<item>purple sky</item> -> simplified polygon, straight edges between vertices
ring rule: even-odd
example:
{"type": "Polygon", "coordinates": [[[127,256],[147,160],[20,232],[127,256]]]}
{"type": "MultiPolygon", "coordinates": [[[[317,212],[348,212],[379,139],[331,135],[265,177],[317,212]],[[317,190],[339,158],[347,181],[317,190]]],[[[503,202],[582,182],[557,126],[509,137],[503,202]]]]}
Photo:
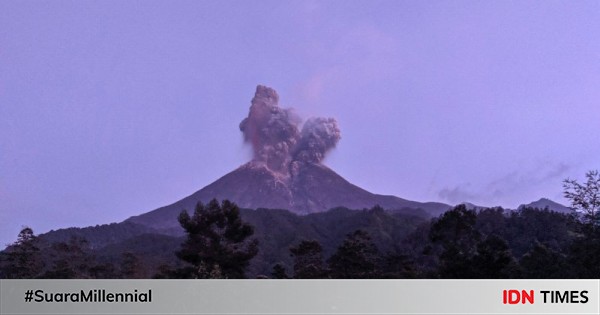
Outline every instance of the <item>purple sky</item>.
{"type": "Polygon", "coordinates": [[[270,1],[1,1],[0,6],[0,243],[13,242],[22,225],[29,225],[38,233],[69,226],[85,226],[113,222],[169,204],[208,184],[250,159],[250,149],[244,144],[237,124],[245,117],[257,83],[277,89],[282,105],[293,107],[306,118],[313,115],[337,117],[343,138],[325,163],[352,182],[371,191],[421,201],[463,202],[511,207],[546,197],[562,202],[561,182],[565,177],[582,178],[586,170],[600,168],[600,1],[383,1],[292,2],[270,1]]]}

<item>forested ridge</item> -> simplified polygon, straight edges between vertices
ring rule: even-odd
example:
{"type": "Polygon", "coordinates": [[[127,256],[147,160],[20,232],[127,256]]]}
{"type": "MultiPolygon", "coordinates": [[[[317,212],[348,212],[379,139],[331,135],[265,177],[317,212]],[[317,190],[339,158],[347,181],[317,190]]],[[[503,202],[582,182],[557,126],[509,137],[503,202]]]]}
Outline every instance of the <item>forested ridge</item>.
{"type": "MultiPolygon", "coordinates": [[[[393,278],[598,278],[600,266],[600,242],[598,232],[570,215],[545,209],[525,208],[515,211],[493,208],[475,211],[461,205],[432,220],[422,216],[388,212],[378,207],[366,210],[353,210],[338,208],[322,213],[300,216],[284,210],[241,210],[241,219],[253,228],[252,238],[257,241],[257,252],[249,261],[244,277],[393,278]],[[357,264],[357,271],[340,271],[341,267],[357,264]],[[303,271],[302,261],[311,268],[315,269],[314,273],[303,271]]],[[[2,252],[2,278],[132,278],[179,277],[167,272],[190,265],[176,256],[186,238],[184,230],[168,235],[130,224],[124,226],[114,224],[81,229],[69,229],[37,236],[28,227],[22,231],[17,241],[2,252]]]]}
{"type": "Polygon", "coordinates": [[[586,173],[587,183],[567,179],[563,183],[565,195],[571,202],[572,214],[522,206],[517,210],[506,210],[500,207],[471,209],[461,204],[435,218],[427,218],[422,212],[405,209],[391,212],[377,206],[370,209],[356,210],[337,208],[324,212],[301,216],[285,210],[259,209],[255,210],[241,209],[233,202],[212,200],[207,204],[198,203],[193,211],[182,210],[177,219],[182,229],[157,230],[128,222],[79,229],[71,228],[36,236],[31,228],[23,228],[16,241],[0,253],[0,278],[290,278],[505,278],[600,278],[600,175],[597,170],[586,173]]]}

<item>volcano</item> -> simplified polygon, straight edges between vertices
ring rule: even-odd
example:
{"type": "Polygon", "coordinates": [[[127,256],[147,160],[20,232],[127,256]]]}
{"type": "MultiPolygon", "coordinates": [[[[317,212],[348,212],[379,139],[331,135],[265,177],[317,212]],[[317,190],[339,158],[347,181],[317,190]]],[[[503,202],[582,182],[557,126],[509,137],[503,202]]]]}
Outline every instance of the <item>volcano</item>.
{"type": "Polygon", "coordinates": [[[169,205],[138,216],[131,217],[125,221],[159,229],[178,228],[177,216],[183,210],[192,211],[198,202],[206,203],[214,198],[218,200],[229,199],[243,208],[254,209],[262,208],[271,209],[285,209],[298,214],[307,214],[326,211],[336,207],[345,207],[351,209],[364,209],[378,205],[387,210],[398,210],[419,209],[431,215],[437,215],[449,209],[449,205],[432,202],[423,203],[407,200],[394,196],[374,194],[351,183],[322,163],[323,158],[337,143],[341,138],[336,119],[330,118],[311,118],[304,122],[292,110],[279,107],[279,97],[276,91],[268,87],[259,85],[252,100],[249,115],[239,125],[246,141],[252,145],[254,155],[252,160],[189,196],[169,205]]]}

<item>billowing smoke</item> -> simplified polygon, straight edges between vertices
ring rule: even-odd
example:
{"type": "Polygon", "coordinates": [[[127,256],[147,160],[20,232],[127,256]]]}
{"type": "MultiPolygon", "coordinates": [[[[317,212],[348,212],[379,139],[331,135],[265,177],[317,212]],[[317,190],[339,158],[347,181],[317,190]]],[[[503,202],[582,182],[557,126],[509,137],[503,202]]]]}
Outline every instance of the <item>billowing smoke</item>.
{"type": "Polygon", "coordinates": [[[252,100],[249,115],[240,124],[240,129],[243,133],[245,141],[251,143],[254,155],[253,160],[264,162],[270,169],[280,172],[287,172],[291,163],[295,161],[310,163],[320,163],[328,151],[335,147],[340,138],[340,131],[334,118],[310,118],[303,126],[300,132],[301,118],[295,114],[292,109],[285,109],[278,106],[279,97],[275,90],[259,85],[252,100]]]}
{"type": "Polygon", "coordinates": [[[306,162],[318,163],[322,161],[328,151],[334,148],[341,137],[337,122],[334,118],[324,118],[318,117],[307,120],[302,129],[301,136],[296,148],[294,159],[295,160],[306,162]]]}
{"type": "Polygon", "coordinates": [[[298,123],[302,120],[289,109],[283,109],[278,106],[278,96],[275,90],[259,85],[251,104],[249,115],[240,124],[240,130],[243,132],[245,141],[250,142],[254,151],[254,159],[260,161],[266,162],[269,168],[278,171],[283,170],[285,166],[291,162],[291,151],[295,146],[299,137],[298,123]]]}

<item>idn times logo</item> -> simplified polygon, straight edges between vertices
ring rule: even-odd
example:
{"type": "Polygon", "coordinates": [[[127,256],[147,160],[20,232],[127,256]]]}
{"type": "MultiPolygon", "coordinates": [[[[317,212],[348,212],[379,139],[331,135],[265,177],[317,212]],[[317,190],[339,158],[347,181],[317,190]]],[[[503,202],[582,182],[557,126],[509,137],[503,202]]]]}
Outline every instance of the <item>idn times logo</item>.
{"type": "MultiPolygon", "coordinates": [[[[541,295],[541,303],[548,304],[576,304],[580,303],[584,304],[588,302],[588,290],[582,290],[560,291],[552,290],[540,290],[538,297],[541,295]]],[[[503,304],[536,304],[536,294],[535,290],[517,290],[511,289],[502,291],[502,300],[503,304]]]]}

